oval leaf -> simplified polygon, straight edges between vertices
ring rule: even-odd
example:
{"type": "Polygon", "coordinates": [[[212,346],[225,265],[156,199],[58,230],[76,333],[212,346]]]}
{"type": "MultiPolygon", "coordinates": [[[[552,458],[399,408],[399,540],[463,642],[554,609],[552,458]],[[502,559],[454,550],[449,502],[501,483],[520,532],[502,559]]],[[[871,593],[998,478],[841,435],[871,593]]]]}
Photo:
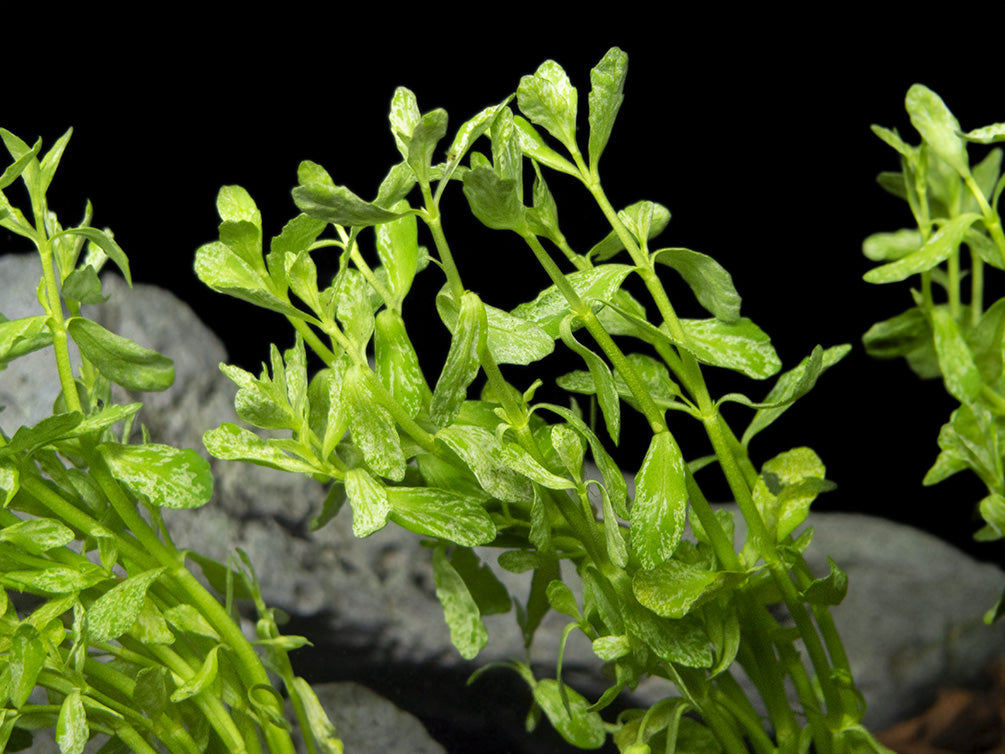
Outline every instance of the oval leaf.
{"type": "Polygon", "coordinates": [[[175,374],[172,360],[152,350],[141,347],[132,341],[110,332],[96,322],[75,316],[67,323],[67,330],[81,352],[105,377],[129,390],[152,392],[165,390],[173,383],[175,374]]]}
{"type": "Polygon", "coordinates": [[[193,449],[181,449],[159,444],[133,445],[124,445],[116,443],[103,443],[97,448],[114,476],[136,495],[141,496],[154,506],[175,509],[187,509],[201,507],[211,499],[213,488],[213,479],[209,463],[193,449]]]}
{"type": "Polygon", "coordinates": [[[670,558],[677,547],[683,534],[688,497],[686,485],[685,463],[677,443],[669,432],[665,431],[654,435],[635,481],[635,499],[629,511],[631,525],[630,534],[632,547],[644,568],[651,569],[670,558]]]}

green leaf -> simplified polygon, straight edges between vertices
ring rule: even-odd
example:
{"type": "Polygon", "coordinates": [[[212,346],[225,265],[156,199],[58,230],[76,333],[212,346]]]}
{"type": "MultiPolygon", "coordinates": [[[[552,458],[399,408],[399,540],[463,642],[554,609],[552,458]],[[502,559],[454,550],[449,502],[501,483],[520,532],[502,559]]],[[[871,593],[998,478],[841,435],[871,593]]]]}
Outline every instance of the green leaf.
{"type": "Polygon", "coordinates": [[[541,708],[553,726],[566,741],[581,749],[597,749],[604,745],[606,738],[605,724],[597,711],[588,711],[589,703],[583,696],[570,687],[560,685],[558,681],[553,679],[543,679],[535,683],[533,687],[534,700],[541,708]]]}
{"type": "Polygon", "coordinates": [[[810,604],[832,606],[840,605],[846,595],[848,587],[848,575],[838,567],[834,560],[828,557],[829,571],[828,576],[816,579],[803,590],[802,599],[810,604]]]}
{"type": "Polygon", "coordinates": [[[62,297],[66,300],[75,301],[93,306],[102,303],[109,298],[101,295],[101,282],[94,268],[90,265],[85,265],[72,271],[64,280],[61,290],[62,297]]]}
{"type": "Polygon", "coordinates": [[[39,166],[40,192],[43,194],[48,190],[63,153],[72,134],[72,128],[66,131],[55,143],[41,160],[39,166]]]}
{"type": "Polygon", "coordinates": [[[529,480],[509,467],[502,445],[493,433],[486,429],[477,426],[454,424],[440,430],[436,436],[461,458],[475,476],[483,489],[493,497],[510,502],[533,502],[532,486],[529,480]]]}
{"type": "Polygon", "coordinates": [[[301,459],[292,457],[285,452],[285,446],[275,439],[264,439],[250,431],[229,422],[225,422],[215,429],[207,431],[203,436],[203,442],[209,453],[222,460],[241,460],[268,467],[299,473],[313,474],[323,470],[301,459]]]}
{"type": "Polygon", "coordinates": [[[219,641],[220,637],[216,631],[195,606],[185,603],[181,603],[165,610],[164,616],[169,623],[181,631],[201,636],[205,636],[219,641]]]}
{"type": "Polygon", "coordinates": [[[470,548],[456,548],[451,556],[450,561],[467,586],[478,606],[481,615],[505,614],[512,608],[512,600],[506,587],[496,576],[490,567],[479,558],[470,548]]]}
{"type": "Polygon", "coordinates": [[[921,248],[894,261],[869,271],[863,276],[867,283],[881,284],[902,281],[913,275],[930,270],[945,261],[959,246],[967,230],[981,216],[973,213],[964,213],[953,218],[940,227],[921,248]]]}
{"type": "Polygon", "coordinates": [[[437,144],[446,134],[448,122],[448,114],[443,108],[424,113],[415,125],[411,134],[406,160],[415,173],[420,183],[425,183],[429,181],[433,153],[437,144]]]}
{"type": "MultiPolygon", "coordinates": [[[[43,141],[39,138],[33,146],[17,155],[13,154],[14,162],[6,168],[0,176],[0,191],[6,188],[10,185],[36,161],[37,156],[41,149],[43,141]]],[[[7,141],[6,134],[3,139],[7,141]]],[[[37,170],[37,166],[33,169],[37,170]]]]}
{"type": "Polygon", "coordinates": [[[87,610],[89,637],[92,642],[104,642],[116,639],[131,629],[139,617],[149,588],[155,580],[161,576],[165,568],[160,567],[148,570],[126,579],[99,597],[87,610]]]}
{"type": "Polygon", "coordinates": [[[348,408],[350,430],[353,441],[362,452],[368,466],[379,475],[395,481],[401,481],[405,475],[406,460],[395,422],[388,411],[377,401],[368,381],[373,377],[361,367],[354,365],[348,369],[342,389],[348,408]]]}
{"type": "Polygon", "coordinates": [[[165,667],[159,665],[152,667],[146,667],[139,670],[136,675],[133,697],[133,702],[152,719],[156,719],[167,709],[168,699],[168,671],[165,667]]]}
{"type": "Polygon", "coordinates": [[[688,350],[702,363],[734,370],[756,379],[765,379],[777,373],[781,367],[781,362],[771,343],[770,338],[756,325],[747,318],[742,318],[730,324],[717,319],[695,320],[681,319],[680,324],[686,336],[685,342],[678,344],[688,350]]]}
{"type": "Polygon", "coordinates": [[[654,261],[664,264],[676,270],[692,290],[700,303],[719,320],[729,323],[736,323],[740,318],[741,299],[734,286],[730,275],[721,265],[709,256],[683,248],[668,248],[655,251],[652,256],[654,261]]]}
{"type": "Polygon", "coordinates": [[[630,508],[630,535],[632,547],[643,568],[651,569],[670,558],[680,542],[683,533],[688,499],[685,462],[677,444],[670,432],[664,431],[654,435],[635,480],[635,498],[630,508]]]}
{"type": "Polygon", "coordinates": [[[214,290],[279,313],[302,320],[305,315],[286,300],[286,292],[276,290],[272,279],[262,265],[249,263],[224,242],[213,242],[202,246],[196,252],[195,271],[201,281],[214,290]]]}
{"type": "Polygon", "coordinates": [[[16,709],[24,706],[35,687],[37,678],[45,663],[47,651],[37,629],[29,623],[21,623],[17,627],[10,639],[8,660],[10,672],[9,687],[10,704],[16,709]]]}
{"type": "Polygon", "coordinates": [[[421,119],[421,115],[415,94],[405,87],[399,86],[394,92],[389,113],[389,118],[392,134],[403,158],[408,159],[409,147],[413,131],[421,119]]]}
{"type": "Polygon", "coordinates": [[[522,447],[514,443],[507,443],[502,447],[504,460],[510,468],[546,488],[559,490],[564,489],[576,489],[576,484],[572,481],[559,476],[553,473],[536,461],[531,454],[522,447]]]}
{"type": "Polygon", "coordinates": [[[545,165],[553,169],[579,178],[580,174],[575,165],[548,146],[541,135],[527,120],[520,116],[514,116],[513,121],[517,141],[523,153],[530,157],[537,162],[545,165]]]}
{"type": "Polygon", "coordinates": [[[0,366],[20,356],[47,346],[52,343],[52,337],[46,325],[47,315],[42,314],[13,320],[0,320],[0,366]]]}
{"type": "Polygon", "coordinates": [[[431,398],[431,393],[423,374],[416,353],[407,333],[400,312],[392,309],[383,309],[377,314],[374,343],[375,370],[381,382],[391,395],[411,417],[415,417],[424,406],[428,405],[431,398]]]}
{"type": "Polygon", "coordinates": [[[67,235],[80,236],[97,245],[116,265],[122,273],[128,285],[132,288],[132,279],[128,259],[125,253],[114,240],[108,232],[90,227],[73,227],[64,230],[51,236],[53,241],[67,235]]]}
{"type": "Polygon", "coordinates": [[[591,169],[595,171],[601,155],[610,137],[616,117],[623,100],[623,90],[628,68],[628,55],[616,47],[612,47],[591,71],[591,90],[589,96],[589,122],[590,130],[588,151],[591,169]]]}
{"type": "Polygon", "coordinates": [[[200,507],[208,502],[212,496],[213,478],[209,463],[193,449],[182,449],[160,444],[126,445],[115,443],[103,443],[97,447],[115,478],[126,486],[132,493],[145,499],[154,506],[175,509],[187,509],[200,507]]]}
{"type": "MultiPolygon", "coordinates": [[[[495,361],[500,364],[511,364],[528,365],[544,358],[554,350],[554,338],[533,322],[513,315],[497,308],[483,303],[487,324],[486,344],[495,361]]],[[[445,287],[436,297],[436,304],[439,315],[451,333],[455,333],[458,312],[457,306],[445,287]]]]}
{"type": "Polygon", "coordinates": [[[517,90],[518,106],[530,121],[544,128],[573,152],[577,151],[575,139],[578,95],[565,72],[557,62],[548,60],[541,64],[534,74],[522,77],[517,90]]]}
{"type": "Polygon", "coordinates": [[[311,217],[341,226],[369,226],[392,221],[399,218],[402,214],[385,209],[362,199],[347,188],[317,178],[318,166],[308,161],[301,163],[298,173],[299,184],[292,192],[295,203],[300,210],[311,217]]]}
{"type": "Polygon", "coordinates": [[[170,697],[170,701],[177,704],[199,694],[216,680],[218,672],[218,651],[222,645],[218,644],[208,652],[199,669],[192,677],[177,687],[170,697]]]}
{"type": "Polygon", "coordinates": [[[579,343],[572,334],[571,322],[576,318],[571,314],[561,321],[560,334],[564,343],[581,357],[586,363],[595,386],[596,392],[608,432],[614,443],[618,443],[620,431],[620,403],[613,375],[603,359],[592,351],[579,343]]]}
{"type": "Polygon", "coordinates": [[[753,489],[753,498],[769,533],[775,537],[776,541],[781,541],[788,536],[805,521],[811,504],[819,493],[833,489],[835,485],[825,479],[826,469],[818,455],[811,448],[799,447],[782,453],[763,464],[761,476],[753,489]]]}
{"type": "Polygon", "coordinates": [[[832,347],[824,350],[818,345],[811,355],[803,359],[797,366],[781,375],[758,408],[757,412],[751,421],[742,438],[742,444],[746,447],[755,435],[778,419],[794,402],[809,392],[823,373],[846,356],[851,350],[851,346],[846,344],[832,347]]]}
{"type": "Polygon", "coordinates": [[[904,229],[894,232],[876,233],[869,236],[863,241],[862,248],[865,257],[874,262],[885,262],[894,261],[917,251],[921,248],[922,244],[920,231],[916,229],[904,229]]]}
{"type": "Polygon", "coordinates": [[[217,195],[216,206],[219,217],[222,221],[235,223],[248,222],[260,229],[262,225],[261,214],[249,193],[242,187],[237,185],[222,186],[217,195]]]}
{"type": "Polygon", "coordinates": [[[529,232],[526,210],[521,201],[518,184],[514,180],[501,177],[492,167],[477,167],[465,172],[463,179],[463,191],[476,218],[489,228],[500,230],[511,230],[520,234],[525,234],[529,232]]]}
{"type": "Polygon", "coordinates": [[[239,418],[255,426],[266,429],[299,429],[301,417],[293,414],[285,387],[285,368],[279,357],[278,349],[272,344],[272,363],[279,367],[273,378],[269,376],[268,368],[264,365],[260,377],[256,378],[250,373],[234,365],[220,364],[220,370],[239,387],[234,401],[235,409],[239,418]]]}
{"type": "Polygon", "coordinates": [[[906,356],[924,346],[932,340],[932,328],[928,317],[920,307],[914,307],[899,315],[873,325],[863,336],[863,343],[868,354],[876,358],[886,359],[906,356]]]}
{"type": "Polygon", "coordinates": [[[433,392],[430,408],[430,417],[434,424],[442,427],[452,423],[467,395],[467,389],[479,372],[478,348],[485,335],[487,316],[483,316],[484,308],[479,298],[471,292],[465,292],[460,301],[460,309],[452,335],[451,343],[444,366],[433,392]]]}
{"type": "Polygon", "coordinates": [[[495,539],[496,527],[491,517],[485,509],[481,499],[472,497],[449,490],[430,487],[387,487],[386,492],[391,508],[390,518],[402,527],[414,532],[443,539],[470,547],[488,543],[495,539]]]}
{"type": "Polygon", "coordinates": [[[937,94],[923,85],[915,84],[908,91],[905,102],[912,124],[929,146],[947,163],[962,176],[970,175],[966,146],[960,135],[961,131],[960,124],[937,94]]]}
{"type": "Polygon", "coordinates": [[[975,400],[981,389],[983,381],[959,326],[947,309],[937,307],[931,311],[935,348],[947,391],[962,403],[969,403],[975,400]]]}
{"type": "Polygon", "coordinates": [[[74,532],[57,519],[39,518],[28,520],[0,529],[0,541],[10,542],[20,549],[35,555],[39,555],[49,550],[65,546],[75,539],[74,532]]]}
{"type": "Polygon", "coordinates": [[[386,488],[364,469],[358,468],[348,470],[345,480],[346,493],[352,508],[352,522],[354,536],[362,538],[371,535],[385,526],[390,517],[391,509],[386,488]]]}
{"type": "Polygon", "coordinates": [[[109,380],[129,390],[149,392],[166,390],[173,383],[175,374],[172,360],[152,350],[144,348],[129,340],[110,332],[94,321],[74,316],[67,324],[67,330],[85,358],[89,361],[109,380]]]}
{"type": "Polygon", "coordinates": [[[475,141],[491,127],[495,118],[505,106],[506,102],[486,108],[463,124],[458,131],[448,151],[442,181],[447,181],[452,177],[456,169],[475,141]]]}
{"type": "Polygon", "coordinates": [[[381,262],[387,272],[389,285],[398,305],[403,301],[411,286],[418,269],[419,252],[417,232],[417,222],[414,215],[406,215],[394,221],[379,225],[375,229],[376,248],[381,262]]]}
{"type": "Polygon", "coordinates": [[[32,427],[22,426],[18,428],[10,442],[0,448],[0,458],[6,457],[22,451],[32,451],[59,440],[75,436],[83,418],[79,412],[58,413],[45,418],[32,427]]]}
{"type": "Polygon", "coordinates": [[[338,737],[335,725],[331,721],[311,686],[302,677],[296,676],[293,680],[292,692],[298,696],[305,710],[309,731],[319,749],[321,754],[343,754],[343,743],[338,737]]]}
{"type": "MultiPolygon", "coordinates": [[[[599,307],[600,303],[611,298],[620,287],[624,280],[635,268],[629,265],[607,264],[602,266],[571,273],[565,276],[568,282],[584,302],[593,303],[599,307]]],[[[554,286],[550,286],[539,294],[535,299],[518,306],[511,312],[514,316],[534,322],[553,339],[559,338],[561,322],[570,312],[569,304],[562,293],[554,286]]]]}
{"type": "Polygon", "coordinates": [[[34,593],[57,594],[71,594],[87,589],[107,579],[107,575],[101,567],[88,563],[81,563],[74,566],[54,566],[38,570],[24,571],[7,571],[0,574],[0,581],[20,591],[30,591],[34,593]]]}
{"type": "Polygon", "coordinates": [[[672,559],[659,564],[653,569],[636,571],[632,582],[633,592],[640,603],[661,617],[680,619],[707,600],[724,590],[732,588],[747,578],[748,574],[743,572],[710,571],[693,565],[672,559]]]}
{"type": "MultiPolygon", "coordinates": [[[[969,141],[982,144],[987,144],[1005,141],[1005,123],[997,123],[979,128],[963,134],[963,138],[969,141]]],[[[4,187],[2,181],[0,181],[0,188],[4,187]]]]}
{"type": "Polygon", "coordinates": [[[442,605],[446,622],[450,630],[452,643],[464,659],[472,660],[488,642],[488,633],[482,620],[477,604],[460,575],[447,559],[443,548],[437,548],[433,555],[433,566],[437,597],[442,605]]]}

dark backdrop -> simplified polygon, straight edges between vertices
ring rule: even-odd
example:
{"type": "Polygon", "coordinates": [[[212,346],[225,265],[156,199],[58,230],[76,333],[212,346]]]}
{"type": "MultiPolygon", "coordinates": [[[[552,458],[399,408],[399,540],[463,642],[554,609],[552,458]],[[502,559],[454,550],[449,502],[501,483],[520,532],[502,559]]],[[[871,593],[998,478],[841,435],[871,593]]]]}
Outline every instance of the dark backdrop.
{"type": "MultiPolygon", "coordinates": [[[[49,145],[70,125],[76,129],[51,193],[51,203],[67,223],[79,219],[86,197],[95,205],[95,224],[110,226],[131,259],[136,280],[167,286],[189,303],[226,342],[233,361],[252,369],[266,356],[270,340],[287,346],[291,332],[280,318],[207,291],[192,274],[193,251],[216,236],[215,194],[222,184],[241,183],[259,203],[269,237],[296,213],[289,195],[300,159],[321,162],[337,181],[368,198],[398,155],[387,127],[387,107],[397,84],[415,90],[422,110],[445,107],[454,126],[513,91],[520,77],[551,56],[565,67],[585,100],[589,69],[612,44],[627,50],[631,61],[624,106],[601,168],[610,198],[619,206],[644,198],[665,204],[674,215],[662,242],[710,253],[731,271],[744,301],[744,312],[771,335],[786,366],[792,366],[818,344],[854,343],[855,351],[753,447],[758,462],[797,444],[818,450],[840,488],[819,500],[820,510],[861,510],[917,524],[968,547],[972,508],[983,488],[963,476],[927,490],[920,481],[937,454],[936,437],[952,406],[938,383],[919,383],[902,363],[872,362],[857,344],[868,326],[909,306],[907,286],[871,287],[860,279],[869,266],[859,250],[865,235],[909,223],[906,208],[875,186],[875,173],[897,167],[896,155],[868,130],[874,121],[913,134],[902,106],[906,89],[917,80],[940,92],[966,129],[1005,119],[1005,73],[983,56],[932,43],[929,35],[900,28],[876,29],[873,19],[720,17],[713,11],[693,20],[668,9],[659,15],[583,19],[593,30],[585,35],[571,17],[554,23],[501,7],[453,28],[399,10],[366,19],[317,16],[291,6],[268,17],[237,16],[221,24],[166,18],[95,28],[66,29],[54,36],[28,26],[4,49],[6,72],[0,99],[0,124],[30,142],[40,135],[49,145]]],[[[507,307],[532,297],[541,278],[516,238],[487,231],[469,220],[457,190],[444,219],[466,283],[491,303],[507,307]]],[[[563,229],[577,247],[586,248],[604,231],[598,216],[575,188],[554,177],[563,229]]],[[[441,324],[416,302],[412,332],[434,350],[445,348],[441,324]]],[[[626,463],[637,463],[645,449],[629,424],[621,449],[626,463]]],[[[742,389],[759,398],[769,386],[715,378],[718,390],[742,389]]],[[[698,440],[677,420],[686,454],[705,452],[698,440]]],[[[19,239],[0,231],[0,254],[23,248],[19,239]]],[[[418,293],[435,291],[442,281],[430,267],[418,293]]],[[[711,496],[724,499],[728,491],[711,482],[711,496]]],[[[997,548],[983,548],[982,557],[997,557],[997,548]]],[[[1002,294],[999,275],[989,293],[1002,294]]]]}

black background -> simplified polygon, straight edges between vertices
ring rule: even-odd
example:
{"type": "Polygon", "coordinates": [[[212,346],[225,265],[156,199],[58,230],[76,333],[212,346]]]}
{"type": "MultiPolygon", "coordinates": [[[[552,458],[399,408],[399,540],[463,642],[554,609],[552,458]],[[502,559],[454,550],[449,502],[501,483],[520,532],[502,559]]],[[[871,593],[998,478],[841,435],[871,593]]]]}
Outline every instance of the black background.
{"type": "MultiPolygon", "coordinates": [[[[233,361],[255,370],[273,341],[288,346],[291,331],[279,317],[207,291],[191,272],[195,248],[216,238],[215,194],[222,184],[241,183],[259,203],[269,237],[297,212],[289,196],[300,159],[313,159],[361,196],[372,197],[387,168],[399,158],[387,126],[387,107],[397,84],[415,90],[421,109],[447,108],[453,128],[515,90],[520,77],[551,56],[565,67],[585,102],[589,70],[612,44],[631,56],[625,103],[601,167],[605,186],[616,207],[644,198],[666,205],[674,215],[661,243],[710,253],[730,271],[744,300],[744,313],[770,334],[787,368],[821,344],[854,343],[855,351],[752,447],[757,463],[793,446],[810,445],[820,453],[839,489],[818,501],[818,509],[863,511],[917,524],[987,558],[998,558],[998,548],[971,546],[972,510],[984,489],[966,475],[927,489],[920,481],[937,454],[937,432],[953,407],[939,383],[920,383],[903,363],[871,361],[857,344],[870,324],[908,308],[908,286],[872,287],[861,280],[870,265],[859,250],[866,234],[909,224],[907,208],[875,186],[875,173],[898,168],[896,155],[868,130],[871,122],[896,127],[916,141],[903,108],[904,92],[917,80],[941,94],[966,129],[1005,120],[1005,74],[990,52],[929,27],[877,26],[876,19],[820,14],[814,19],[783,15],[661,12],[547,17],[505,6],[487,6],[455,23],[424,19],[422,12],[375,8],[368,17],[319,13],[290,4],[255,18],[239,13],[224,21],[152,14],[145,21],[84,19],[53,34],[42,24],[11,25],[0,102],[0,124],[30,142],[41,136],[49,145],[70,126],[76,129],[49,197],[66,224],[78,220],[87,197],[95,204],[94,224],[111,227],[129,255],[136,280],[167,286],[191,305],[227,344],[233,361]]],[[[516,237],[486,230],[470,220],[459,190],[445,204],[445,224],[466,285],[497,306],[508,307],[534,296],[544,279],[516,237]]],[[[553,177],[563,229],[577,249],[587,249],[604,231],[601,218],[572,183],[553,177]]],[[[415,339],[430,349],[427,377],[432,380],[446,342],[432,309],[417,300],[407,310],[415,339]]],[[[644,451],[645,428],[629,423],[623,431],[622,460],[636,465],[644,451]]],[[[686,456],[701,456],[707,448],[683,417],[672,416],[686,456]]],[[[761,397],[769,387],[715,374],[712,386],[761,397]]],[[[416,297],[433,293],[442,281],[432,266],[417,283],[416,297]]],[[[0,231],[0,254],[23,249],[22,240],[0,231]]],[[[729,492],[707,471],[710,498],[725,499],[729,492]]],[[[676,292],[681,314],[693,314],[685,292],[676,292]]],[[[530,384],[529,372],[513,371],[516,385],[530,384]]],[[[1003,294],[999,275],[991,282],[989,297],[1003,294]]],[[[743,410],[728,415],[742,430],[743,410]]],[[[564,372],[569,364],[549,367],[548,376],[564,372]]]]}

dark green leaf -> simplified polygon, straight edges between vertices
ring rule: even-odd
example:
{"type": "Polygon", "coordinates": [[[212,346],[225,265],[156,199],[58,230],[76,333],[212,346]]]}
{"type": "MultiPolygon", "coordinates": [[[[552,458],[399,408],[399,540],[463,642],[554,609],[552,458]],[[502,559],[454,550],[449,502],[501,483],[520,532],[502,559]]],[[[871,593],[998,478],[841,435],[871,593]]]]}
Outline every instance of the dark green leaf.
{"type": "Polygon", "coordinates": [[[872,326],[863,337],[863,343],[868,354],[876,358],[894,358],[908,355],[932,340],[932,332],[929,320],[922,308],[914,307],[901,314],[872,326]]]}
{"type": "Polygon", "coordinates": [[[401,217],[400,213],[390,211],[362,199],[344,186],[338,186],[314,179],[313,163],[301,163],[301,168],[297,173],[301,184],[292,191],[294,201],[299,209],[311,217],[342,226],[369,226],[391,221],[401,217]]]}
{"type": "Polygon", "coordinates": [[[481,560],[470,548],[457,548],[449,560],[464,581],[476,602],[481,615],[503,614],[511,609],[512,603],[508,590],[499,580],[489,566],[481,560]]]}
{"type": "Polygon", "coordinates": [[[513,180],[500,177],[494,169],[487,167],[478,167],[465,172],[463,179],[463,190],[474,215],[489,228],[501,230],[511,230],[521,234],[529,232],[525,208],[521,202],[518,184],[513,180]]]}
{"type": "Polygon", "coordinates": [[[91,265],[85,265],[72,271],[63,282],[61,292],[64,299],[91,305],[101,304],[109,297],[101,295],[101,283],[96,271],[91,265]]]}
{"type": "Polygon", "coordinates": [[[828,557],[829,571],[828,575],[814,580],[803,592],[802,596],[803,600],[811,604],[834,606],[838,605],[843,601],[848,589],[848,575],[838,567],[834,560],[828,557]]]}
{"type": "Polygon", "coordinates": [[[433,153],[438,142],[445,136],[448,123],[448,114],[443,108],[424,113],[414,127],[409,140],[408,154],[406,160],[415,173],[421,184],[429,181],[433,153]]]}
{"type": "Polygon", "coordinates": [[[173,384],[175,374],[172,360],[152,350],[144,348],[129,340],[110,332],[94,321],[78,317],[69,319],[67,330],[83,355],[109,380],[127,389],[148,392],[165,390],[173,384]]]}

